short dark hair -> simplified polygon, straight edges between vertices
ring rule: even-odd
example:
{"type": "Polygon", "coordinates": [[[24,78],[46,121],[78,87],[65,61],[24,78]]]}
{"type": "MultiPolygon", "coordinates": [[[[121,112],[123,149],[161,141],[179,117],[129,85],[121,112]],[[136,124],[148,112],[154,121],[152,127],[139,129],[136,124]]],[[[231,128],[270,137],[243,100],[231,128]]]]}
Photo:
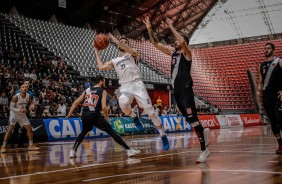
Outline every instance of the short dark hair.
{"type": "Polygon", "coordinates": [[[125,40],[127,44],[129,44],[129,40],[125,37],[122,37],[122,39],[121,37],[119,41],[124,40],[125,40]]]}
{"type": "Polygon", "coordinates": [[[265,44],[265,46],[268,45],[270,45],[273,50],[275,50],[275,45],[272,43],[269,42],[265,44]]]}
{"type": "Polygon", "coordinates": [[[97,84],[101,81],[104,81],[105,78],[103,76],[99,75],[97,75],[93,80],[94,83],[97,84]]]}

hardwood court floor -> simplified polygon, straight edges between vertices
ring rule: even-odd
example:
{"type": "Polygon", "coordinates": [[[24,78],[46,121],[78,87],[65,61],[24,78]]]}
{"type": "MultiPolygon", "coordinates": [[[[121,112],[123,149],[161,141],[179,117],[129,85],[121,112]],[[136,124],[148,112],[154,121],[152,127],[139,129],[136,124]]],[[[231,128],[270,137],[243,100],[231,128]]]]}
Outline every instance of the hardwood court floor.
{"type": "Polygon", "coordinates": [[[216,130],[211,131],[211,142],[209,147],[211,154],[206,164],[195,164],[199,151],[198,141],[194,133],[174,133],[168,134],[171,146],[171,150],[167,152],[162,151],[161,145],[161,141],[157,135],[144,136],[124,137],[130,146],[141,149],[142,154],[134,158],[128,159],[124,151],[109,138],[86,140],[79,149],[77,158],[70,160],[68,156],[70,150],[72,146],[73,142],[61,142],[43,143],[39,144],[41,150],[37,152],[28,152],[24,150],[17,149],[11,150],[6,154],[1,154],[0,165],[0,184],[11,183],[21,184],[28,183],[57,183],[61,184],[66,183],[97,183],[102,184],[106,183],[133,184],[141,183],[174,184],[181,184],[188,183],[197,184],[201,183],[206,184],[259,184],[282,183],[282,156],[275,155],[276,145],[275,140],[270,133],[270,126],[259,126],[261,127],[239,128],[216,130]]]}

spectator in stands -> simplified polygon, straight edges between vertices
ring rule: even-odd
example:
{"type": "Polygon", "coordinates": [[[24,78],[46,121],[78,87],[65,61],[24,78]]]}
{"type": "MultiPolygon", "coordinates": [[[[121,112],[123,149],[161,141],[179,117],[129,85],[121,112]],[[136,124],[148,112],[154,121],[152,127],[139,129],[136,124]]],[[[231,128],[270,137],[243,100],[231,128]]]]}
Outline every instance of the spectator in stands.
{"type": "Polygon", "coordinates": [[[162,104],[163,106],[161,98],[159,95],[157,99],[156,98],[156,103],[157,107],[161,110],[162,108],[162,104]]]}
{"type": "Polygon", "coordinates": [[[172,115],[170,114],[176,115],[177,114],[177,110],[176,105],[172,104],[168,111],[168,114],[172,115]]]}
{"type": "Polygon", "coordinates": [[[24,78],[29,79],[30,79],[30,72],[29,74],[28,69],[26,69],[24,73],[24,78]]]}
{"type": "Polygon", "coordinates": [[[6,93],[8,97],[9,101],[11,100],[13,95],[14,95],[15,91],[13,86],[11,82],[12,81],[8,81],[7,85],[6,86],[6,93]]]}
{"type": "Polygon", "coordinates": [[[52,75],[52,79],[57,82],[59,82],[60,78],[60,76],[55,70],[52,75]]]}
{"type": "Polygon", "coordinates": [[[1,80],[4,75],[4,70],[1,66],[0,64],[0,78],[1,80]]]}
{"type": "Polygon", "coordinates": [[[43,86],[45,87],[49,87],[50,83],[49,77],[46,75],[44,79],[42,81],[43,86]]]}
{"type": "Polygon", "coordinates": [[[58,63],[57,58],[54,58],[51,63],[52,63],[52,68],[56,69],[58,65],[58,63]]]}
{"type": "Polygon", "coordinates": [[[17,78],[19,79],[20,78],[24,78],[24,74],[22,69],[21,67],[17,73],[17,78]]]}
{"type": "Polygon", "coordinates": [[[160,115],[160,110],[157,105],[158,104],[154,104],[154,109],[158,116],[160,115]]]}
{"type": "Polygon", "coordinates": [[[90,87],[91,86],[90,81],[90,79],[86,79],[86,82],[84,84],[84,89],[86,89],[90,87]]]}
{"type": "Polygon", "coordinates": [[[162,116],[167,116],[168,115],[167,106],[164,106],[164,107],[162,111],[162,116]]]}
{"type": "Polygon", "coordinates": [[[149,17],[148,17],[143,21],[148,31],[151,41],[157,49],[173,58],[171,63],[172,69],[172,81],[171,81],[173,88],[176,102],[181,114],[185,117],[187,122],[191,124],[197,134],[200,144],[201,148],[201,152],[198,159],[196,161],[197,163],[201,163],[205,162],[211,152],[206,148],[209,141],[209,129],[204,129],[201,124],[198,118],[194,100],[193,83],[191,75],[192,53],[188,46],[189,40],[188,38],[181,35],[177,32],[173,25],[173,21],[167,18],[166,22],[171,31],[176,39],[175,43],[174,48],[168,47],[159,42],[155,35],[154,35],[149,17]]]}
{"type": "Polygon", "coordinates": [[[67,107],[63,99],[60,99],[59,103],[56,109],[57,115],[57,116],[61,117],[65,117],[67,113],[67,107]]]}
{"type": "Polygon", "coordinates": [[[4,114],[6,118],[9,109],[8,108],[8,103],[9,105],[8,99],[4,90],[1,94],[0,99],[0,106],[2,110],[4,113],[4,114]]]}
{"type": "Polygon", "coordinates": [[[5,68],[4,71],[4,79],[6,80],[10,79],[11,75],[10,77],[10,72],[8,68],[5,68]]]}
{"type": "Polygon", "coordinates": [[[265,51],[265,61],[259,65],[259,72],[258,95],[263,94],[263,104],[267,115],[271,123],[271,128],[274,135],[277,140],[279,146],[277,150],[276,149],[276,154],[282,154],[282,140],[280,135],[282,128],[282,117],[280,109],[280,102],[282,94],[282,81],[281,83],[282,75],[282,61],[279,57],[275,57],[274,52],[275,54],[275,45],[271,43],[266,43],[264,53],[265,51]]]}
{"type": "Polygon", "coordinates": [[[31,101],[31,103],[29,107],[29,116],[32,117],[36,117],[36,107],[34,101],[31,101]]]}
{"type": "Polygon", "coordinates": [[[33,83],[37,80],[37,75],[35,71],[35,68],[34,70],[33,68],[32,73],[30,73],[30,76],[29,76],[33,83]]]}
{"type": "Polygon", "coordinates": [[[15,77],[13,77],[12,76],[11,81],[13,81],[13,86],[15,91],[19,90],[19,86],[18,79],[17,81],[15,77]]]}
{"type": "Polygon", "coordinates": [[[118,101],[116,95],[114,95],[113,95],[111,100],[110,98],[109,104],[111,108],[115,106],[117,106],[118,101]]]}
{"type": "Polygon", "coordinates": [[[2,79],[1,77],[0,79],[0,90],[4,90],[5,88],[5,84],[3,80],[2,79]]]}

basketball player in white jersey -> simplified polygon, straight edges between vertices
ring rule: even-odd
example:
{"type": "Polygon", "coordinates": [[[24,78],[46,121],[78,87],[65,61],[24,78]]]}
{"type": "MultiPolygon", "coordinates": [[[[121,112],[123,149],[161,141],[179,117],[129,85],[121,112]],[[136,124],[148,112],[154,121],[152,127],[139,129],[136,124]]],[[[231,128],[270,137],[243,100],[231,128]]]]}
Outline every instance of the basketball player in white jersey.
{"type": "Polygon", "coordinates": [[[163,145],[163,150],[167,151],[169,148],[169,143],[162,126],[161,121],[159,117],[156,113],[152,106],[151,101],[144,84],[141,80],[141,74],[139,69],[135,62],[137,58],[138,54],[136,50],[128,46],[128,39],[121,39],[120,41],[111,34],[109,36],[119,49],[119,57],[113,59],[104,63],[102,61],[99,54],[99,52],[94,46],[94,49],[99,70],[110,70],[115,69],[119,77],[120,91],[119,104],[123,112],[127,115],[133,118],[134,123],[139,130],[143,128],[142,124],[139,119],[137,114],[134,113],[131,107],[132,100],[135,98],[139,106],[144,109],[145,112],[150,118],[160,133],[163,145]]]}
{"type": "Polygon", "coordinates": [[[9,123],[10,123],[7,131],[5,134],[3,144],[0,152],[2,153],[6,152],[6,145],[9,138],[14,128],[16,123],[19,123],[20,126],[26,128],[29,140],[29,145],[28,150],[38,150],[39,148],[34,146],[33,141],[33,135],[32,128],[28,119],[26,115],[27,111],[26,107],[30,102],[31,101],[30,96],[27,92],[27,86],[23,83],[20,87],[20,93],[14,95],[10,104],[10,112],[9,123]]]}

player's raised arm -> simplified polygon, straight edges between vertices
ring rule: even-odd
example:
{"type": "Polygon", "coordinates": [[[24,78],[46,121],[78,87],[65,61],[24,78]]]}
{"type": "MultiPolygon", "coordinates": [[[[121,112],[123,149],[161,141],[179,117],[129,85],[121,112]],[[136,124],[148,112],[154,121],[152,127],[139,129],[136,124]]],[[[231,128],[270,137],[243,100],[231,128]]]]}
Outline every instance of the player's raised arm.
{"type": "Polygon", "coordinates": [[[136,49],[132,48],[128,45],[125,44],[121,42],[110,33],[109,32],[109,36],[111,39],[115,44],[126,52],[128,53],[135,58],[136,58],[138,57],[138,53],[136,49]]]}
{"type": "Polygon", "coordinates": [[[100,56],[100,52],[94,47],[95,57],[96,55],[96,60],[98,67],[99,70],[109,70],[113,69],[113,66],[112,61],[108,61],[104,63],[103,63],[100,56]]]}
{"type": "Polygon", "coordinates": [[[166,17],[166,22],[169,26],[169,27],[171,30],[177,41],[178,41],[182,48],[186,58],[190,61],[192,60],[192,56],[191,51],[188,46],[185,40],[176,30],[173,25],[173,21],[171,19],[167,18],[166,17]]]}
{"type": "Polygon", "coordinates": [[[142,21],[145,25],[148,31],[150,39],[153,45],[159,50],[165,54],[170,55],[172,55],[173,51],[173,49],[166,46],[159,42],[159,41],[155,35],[152,29],[151,23],[149,17],[146,17],[146,19],[142,21]]]}

